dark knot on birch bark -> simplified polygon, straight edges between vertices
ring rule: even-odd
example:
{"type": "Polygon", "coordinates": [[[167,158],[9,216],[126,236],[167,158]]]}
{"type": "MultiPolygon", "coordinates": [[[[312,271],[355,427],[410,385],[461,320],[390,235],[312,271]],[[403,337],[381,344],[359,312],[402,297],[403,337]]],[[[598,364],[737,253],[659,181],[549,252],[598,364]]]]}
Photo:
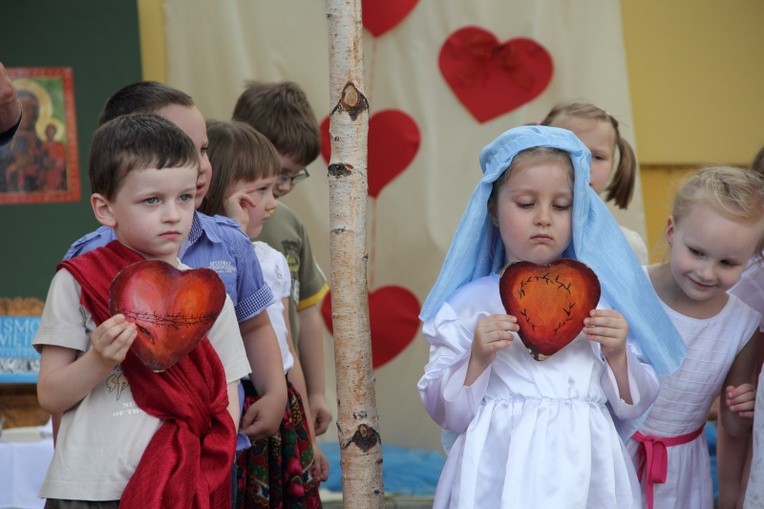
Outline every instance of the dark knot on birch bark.
{"type": "Polygon", "coordinates": [[[355,121],[362,112],[368,110],[368,102],[365,96],[356,87],[352,82],[348,82],[343,89],[339,101],[333,110],[332,114],[338,111],[346,112],[348,114],[352,121],[355,121]]]}

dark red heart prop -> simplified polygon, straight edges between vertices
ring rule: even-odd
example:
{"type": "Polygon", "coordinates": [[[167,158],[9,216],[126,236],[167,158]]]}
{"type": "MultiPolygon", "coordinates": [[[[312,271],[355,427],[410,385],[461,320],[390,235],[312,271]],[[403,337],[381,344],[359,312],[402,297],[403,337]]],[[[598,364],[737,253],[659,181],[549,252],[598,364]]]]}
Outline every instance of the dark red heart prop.
{"type": "MultiPolygon", "coordinates": [[[[374,115],[369,119],[368,148],[368,194],[376,199],[383,188],[407,168],[417,154],[420,143],[420,133],[416,122],[407,114],[399,110],[382,110],[374,115]]],[[[331,147],[329,131],[329,117],[321,123],[322,143],[322,154],[328,165],[331,159],[331,147]]]]}
{"type": "MultiPolygon", "coordinates": [[[[405,288],[397,286],[386,286],[369,293],[369,313],[372,347],[372,358],[373,368],[377,369],[392,360],[404,350],[414,339],[419,327],[419,319],[420,305],[416,296],[405,288]]],[[[330,333],[333,333],[332,320],[331,295],[324,298],[321,310],[325,324],[330,333]]]]}
{"type": "Polygon", "coordinates": [[[223,307],[226,295],[225,287],[215,270],[204,268],[181,271],[165,262],[157,260],[146,260],[131,265],[120,271],[110,287],[110,310],[112,315],[121,313],[138,327],[138,336],[130,348],[146,366],[155,371],[161,371],[167,369],[196,347],[212,326],[223,307]]]}
{"type": "Polygon", "coordinates": [[[508,112],[530,101],[543,92],[551,80],[553,69],[552,57],[542,45],[530,38],[515,38],[502,43],[490,32],[476,26],[469,26],[460,29],[450,35],[441,47],[439,62],[441,73],[459,100],[478,121],[482,123],[508,112]]]}
{"type": "Polygon", "coordinates": [[[362,11],[363,25],[376,37],[378,37],[395,26],[402,21],[417,4],[419,0],[362,0],[362,11]]]}
{"type": "Polygon", "coordinates": [[[571,342],[583,328],[583,321],[598,304],[600,296],[600,286],[596,274],[586,265],[578,261],[570,259],[560,259],[548,265],[539,265],[528,262],[518,262],[511,265],[505,270],[500,280],[500,295],[507,313],[516,317],[520,328],[519,335],[525,346],[536,360],[544,360],[571,342]]]}

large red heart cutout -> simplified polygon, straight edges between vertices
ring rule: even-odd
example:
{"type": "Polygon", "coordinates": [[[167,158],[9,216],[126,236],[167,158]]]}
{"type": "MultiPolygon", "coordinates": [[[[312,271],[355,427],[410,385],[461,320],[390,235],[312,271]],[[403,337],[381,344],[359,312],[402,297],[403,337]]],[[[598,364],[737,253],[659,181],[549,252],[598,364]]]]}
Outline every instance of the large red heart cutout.
{"type": "MultiPolygon", "coordinates": [[[[407,114],[399,110],[390,109],[381,111],[373,115],[369,120],[368,147],[368,194],[375,198],[379,195],[383,188],[407,168],[414,158],[420,145],[420,133],[416,122],[407,114]]],[[[322,156],[328,164],[331,159],[331,146],[329,130],[329,119],[327,116],[321,124],[322,142],[322,156]]]]}
{"type": "Polygon", "coordinates": [[[542,45],[530,38],[514,38],[502,43],[491,33],[479,27],[469,26],[457,30],[448,37],[441,47],[439,61],[441,73],[459,100],[476,119],[482,123],[508,112],[534,99],[548,86],[553,73],[553,63],[551,55],[542,45]]]}
{"type": "Polygon", "coordinates": [[[131,349],[146,366],[155,371],[162,371],[170,367],[196,347],[212,326],[223,307],[226,295],[225,286],[213,269],[201,268],[182,271],[161,260],[145,260],[131,265],[121,270],[110,286],[110,310],[112,314],[123,313],[128,321],[137,324],[138,334],[131,349]]]}
{"type": "MultiPolygon", "coordinates": [[[[398,286],[386,286],[369,293],[368,305],[372,346],[372,358],[373,368],[377,369],[389,362],[402,352],[414,339],[419,327],[419,319],[420,305],[416,296],[405,288],[398,286]]],[[[329,294],[323,301],[321,312],[326,326],[330,333],[333,333],[331,298],[329,294]]]]}
{"type": "Polygon", "coordinates": [[[378,37],[392,28],[402,21],[417,4],[419,0],[361,0],[363,24],[375,37],[378,37]]]}
{"type": "Polygon", "coordinates": [[[511,265],[505,270],[500,280],[500,295],[507,313],[516,317],[520,328],[518,335],[535,360],[544,360],[561,349],[573,340],[583,328],[583,321],[596,306],[600,297],[600,285],[596,274],[585,264],[573,259],[560,259],[548,265],[539,265],[528,262],[518,262],[511,265]]]}

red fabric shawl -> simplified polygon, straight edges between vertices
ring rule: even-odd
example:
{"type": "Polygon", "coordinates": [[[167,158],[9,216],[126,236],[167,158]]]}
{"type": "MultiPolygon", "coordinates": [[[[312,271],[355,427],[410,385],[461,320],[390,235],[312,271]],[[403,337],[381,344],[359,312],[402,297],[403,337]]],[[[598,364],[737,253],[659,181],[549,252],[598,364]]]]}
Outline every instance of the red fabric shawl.
{"type": "MultiPolygon", "coordinates": [[[[121,498],[120,508],[153,508],[176,507],[205,509],[231,507],[231,476],[235,446],[235,428],[228,412],[227,386],[223,366],[207,337],[197,347],[170,368],[160,373],[151,372],[130,350],[121,366],[128,380],[135,402],[145,412],[164,421],[149,443],[121,498]]],[[[81,302],[91,313],[97,325],[109,318],[109,286],[119,271],[130,264],[143,260],[142,255],[114,241],[105,246],[62,263],[57,267],[67,269],[82,287],[81,302]]]]}

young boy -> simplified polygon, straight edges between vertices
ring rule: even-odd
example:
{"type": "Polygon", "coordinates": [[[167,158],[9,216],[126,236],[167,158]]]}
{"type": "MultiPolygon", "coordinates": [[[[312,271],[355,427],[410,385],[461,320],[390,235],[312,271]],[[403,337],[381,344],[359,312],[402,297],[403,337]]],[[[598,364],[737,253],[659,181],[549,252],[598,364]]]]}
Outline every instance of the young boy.
{"type": "MultiPolygon", "coordinates": [[[[310,407],[315,422],[314,427],[317,436],[325,433],[332,418],[325,395],[323,340],[323,325],[320,313],[321,302],[329,289],[325,278],[313,256],[308,236],[301,221],[293,211],[281,202],[265,226],[259,239],[282,252],[288,261],[292,278],[292,296],[289,307],[290,325],[305,375],[310,407]]],[[[304,92],[297,84],[290,82],[250,82],[239,97],[233,113],[233,119],[246,122],[268,138],[278,151],[282,170],[273,193],[278,199],[290,192],[296,184],[309,176],[306,166],[315,160],[320,152],[320,134],[315,116],[304,92]]]]}
{"type": "Polygon", "coordinates": [[[39,495],[49,499],[46,507],[70,508],[94,505],[117,508],[120,502],[129,507],[221,507],[230,503],[230,472],[239,412],[237,392],[238,378],[250,372],[229,297],[205,340],[170,368],[158,374],[146,368],[129,349],[137,335],[137,327],[121,314],[109,315],[109,285],[121,269],[146,258],[161,260],[181,269],[188,269],[178,259],[179,250],[190,230],[194,214],[194,200],[200,160],[190,139],[174,124],[156,115],[138,114],[123,116],[101,126],[94,134],[90,152],[89,173],[92,191],[91,204],[96,220],[115,231],[116,241],[62,264],[51,284],[34,344],[41,354],[37,396],[42,407],[53,414],[62,414],[54,455],[39,495]]]}
{"type": "MultiPolygon", "coordinates": [[[[248,409],[242,420],[241,431],[251,439],[265,438],[278,431],[287,397],[286,384],[280,366],[280,351],[265,308],[275,300],[264,279],[250,241],[235,222],[220,216],[210,217],[195,211],[189,237],[180,250],[180,260],[192,267],[206,267],[215,270],[224,282],[227,292],[233,301],[252,372],[250,378],[262,397],[248,409]]],[[[126,86],[116,92],[109,98],[100,115],[99,124],[121,115],[136,112],[154,113],[176,124],[192,139],[200,158],[201,167],[195,190],[194,205],[198,208],[208,189],[212,169],[206,152],[208,143],[205,120],[190,96],[179,90],[153,81],[141,81],[126,86]]],[[[65,256],[66,260],[114,240],[114,231],[105,225],[74,243],[65,256]]]]}

